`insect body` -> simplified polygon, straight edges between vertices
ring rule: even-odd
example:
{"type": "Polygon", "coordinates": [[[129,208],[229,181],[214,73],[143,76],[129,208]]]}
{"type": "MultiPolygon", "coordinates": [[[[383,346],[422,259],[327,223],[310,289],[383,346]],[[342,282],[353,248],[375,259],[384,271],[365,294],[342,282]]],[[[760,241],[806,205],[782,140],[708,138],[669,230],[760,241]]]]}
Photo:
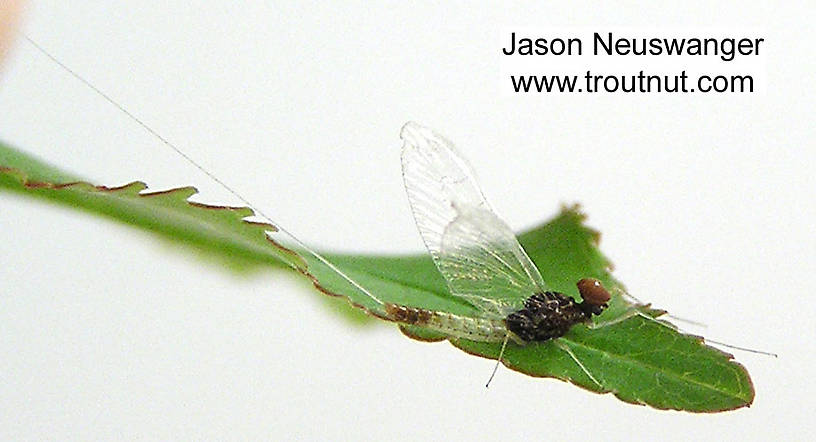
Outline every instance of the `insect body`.
{"type": "MultiPolygon", "coordinates": [[[[510,314],[505,320],[508,330],[525,342],[534,341],[543,341],[563,336],[575,323],[590,322],[592,315],[600,315],[606,307],[609,295],[599,304],[594,304],[595,300],[582,294],[584,301],[577,303],[570,297],[557,292],[536,293],[525,301],[525,308],[510,314]]],[[[584,281],[594,284],[603,289],[598,280],[582,279],[579,283],[579,288],[584,281]]]]}
{"type": "Polygon", "coordinates": [[[542,278],[511,230],[493,211],[478,186],[474,173],[450,142],[434,132],[415,123],[408,123],[403,127],[401,136],[404,141],[402,153],[403,178],[416,225],[433,260],[445,280],[452,295],[466,301],[479,311],[478,315],[468,316],[389,303],[385,304],[386,315],[391,320],[405,324],[418,325],[441,332],[453,337],[485,342],[506,342],[509,337],[520,344],[533,341],[544,341],[562,336],[575,324],[590,321],[593,315],[601,315],[611,297],[598,280],[583,279],[577,284],[583,301],[578,303],[565,294],[547,290],[542,278]]]}
{"type": "MultiPolygon", "coordinates": [[[[203,172],[277,228],[276,232],[287,235],[295,243],[382,307],[386,318],[400,323],[424,326],[454,337],[486,342],[506,342],[510,338],[519,343],[548,340],[562,336],[576,323],[589,321],[591,317],[602,313],[610,296],[597,280],[580,280],[578,286],[583,302],[577,303],[567,295],[547,290],[541,276],[507,225],[497,217],[484,197],[471,168],[450,142],[434,132],[410,121],[402,128],[401,137],[404,141],[402,152],[403,179],[417,227],[434,262],[446,281],[451,294],[469,303],[479,311],[478,315],[467,316],[384,302],[252,205],[249,201],[204,168],[109,96],[67,66],[27,36],[22,35],[29,43],[157,138],[191,164],[203,172]]],[[[580,361],[570,354],[580,366],[580,361]]]]}
{"type": "Polygon", "coordinates": [[[595,302],[603,300],[601,304],[594,304],[587,300],[588,296],[581,291],[583,302],[577,303],[570,297],[558,292],[549,291],[535,294],[524,301],[524,308],[511,313],[503,320],[458,315],[443,312],[386,303],[386,312],[390,319],[402,323],[427,327],[455,337],[484,342],[503,342],[508,335],[521,344],[533,341],[544,341],[562,336],[575,324],[590,321],[592,315],[599,315],[606,308],[609,295],[599,281],[587,278],[579,281],[579,290],[582,285],[592,285],[601,294],[601,298],[588,298],[595,302]],[[605,301],[602,294],[606,294],[605,301]]]}
{"type": "MultiPolygon", "coordinates": [[[[250,202],[203,167],[108,95],[71,69],[28,37],[22,36],[34,47],[119,110],[252,209],[254,213],[276,226],[275,233],[287,235],[292,241],[377,304],[376,315],[404,324],[416,325],[439,331],[451,337],[484,342],[503,342],[496,367],[497,368],[509,338],[520,344],[536,341],[554,340],[566,334],[574,324],[591,321],[593,315],[600,315],[607,307],[610,295],[597,280],[586,278],[577,282],[582,301],[578,302],[564,294],[547,290],[541,276],[507,225],[496,216],[478,186],[474,173],[450,142],[428,129],[413,123],[406,124],[400,133],[404,143],[402,153],[403,178],[416,225],[435,264],[447,283],[450,293],[473,306],[478,314],[463,315],[386,302],[382,300],[260,211],[254,208],[250,202]]],[[[676,331],[674,327],[641,312],[635,305],[624,314],[599,326],[612,325],[636,315],[676,331]]],[[[604,387],[568,347],[554,341],[556,345],[569,355],[588,377],[598,385],[604,387]]],[[[732,348],[775,356],[771,353],[710,341],[732,348]]]]}

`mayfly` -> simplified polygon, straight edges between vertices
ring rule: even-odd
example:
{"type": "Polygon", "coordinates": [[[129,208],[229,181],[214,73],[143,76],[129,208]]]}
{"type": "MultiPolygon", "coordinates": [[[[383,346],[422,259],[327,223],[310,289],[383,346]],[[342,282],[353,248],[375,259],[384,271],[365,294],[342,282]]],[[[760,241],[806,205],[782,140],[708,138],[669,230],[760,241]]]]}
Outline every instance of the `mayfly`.
{"type": "Polygon", "coordinates": [[[503,343],[497,365],[510,338],[520,344],[536,341],[545,341],[562,337],[574,324],[591,322],[593,315],[600,315],[607,307],[611,296],[598,280],[586,278],[576,282],[583,301],[577,302],[567,295],[547,289],[542,277],[506,223],[497,216],[480,189],[472,169],[450,141],[432,131],[410,121],[400,131],[403,144],[401,157],[404,183],[417,228],[436,266],[446,282],[451,295],[462,299],[478,309],[479,316],[463,316],[445,312],[387,303],[385,307],[388,318],[400,323],[423,326],[453,337],[477,341],[503,343]]]}
{"type": "MultiPolygon", "coordinates": [[[[620,295],[632,301],[625,312],[614,318],[594,324],[593,316],[601,315],[608,307],[611,296],[598,279],[586,278],[576,281],[581,303],[560,292],[548,290],[543,278],[524,250],[507,224],[497,216],[480,189],[473,170],[451,142],[427,128],[409,121],[400,131],[403,144],[401,156],[404,184],[417,227],[428,251],[447,284],[450,294],[478,308],[479,316],[461,316],[450,313],[388,303],[384,305],[389,318],[397,322],[425,327],[441,332],[448,336],[476,341],[503,343],[496,364],[487,384],[493,379],[509,339],[522,346],[528,343],[554,340],[554,344],[570,356],[583,372],[599,386],[603,387],[569,348],[556,341],[575,325],[583,323],[593,328],[601,328],[637,316],[670,328],[675,328],[642,312],[643,303],[624,292],[620,295]]],[[[714,343],[741,350],[775,356],[774,354],[709,340],[714,343]]]]}
{"type": "MultiPolygon", "coordinates": [[[[625,293],[620,294],[632,301],[626,312],[607,321],[593,323],[592,319],[607,310],[611,296],[598,280],[587,278],[576,281],[581,301],[559,292],[548,290],[539,272],[517,240],[511,229],[494,212],[479,187],[472,169],[449,141],[429,129],[412,122],[407,123],[401,130],[403,179],[418,230],[437,268],[447,283],[450,294],[472,305],[479,313],[468,316],[414,306],[385,302],[371,292],[255,207],[244,197],[198,163],[111,97],[62,62],[26,35],[20,34],[25,40],[71,75],[118,109],[176,153],[276,227],[277,233],[285,235],[297,245],[335,272],[381,308],[377,315],[398,323],[419,326],[440,332],[451,338],[503,344],[488,383],[493,379],[509,340],[523,346],[531,342],[551,341],[568,355],[593,382],[603,387],[569,348],[557,342],[575,325],[581,323],[597,328],[615,324],[636,315],[670,328],[675,328],[640,311],[643,303],[625,293]]],[[[728,347],[775,356],[774,354],[708,340],[728,347]]]]}

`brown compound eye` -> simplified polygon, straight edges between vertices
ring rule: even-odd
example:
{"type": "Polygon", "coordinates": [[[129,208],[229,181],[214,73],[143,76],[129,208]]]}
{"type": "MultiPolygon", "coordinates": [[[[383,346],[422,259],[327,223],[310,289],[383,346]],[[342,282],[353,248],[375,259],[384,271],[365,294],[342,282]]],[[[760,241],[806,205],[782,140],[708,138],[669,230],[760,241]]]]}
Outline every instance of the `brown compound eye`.
{"type": "Polygon", "coordinates": [[[585,278],[578,281],[577,286],[582,299],[588,304],[596,306],[600,306],[608,302],[611,298],[610,294],[603,286],[599,280],[591,278],[585,278]]]}

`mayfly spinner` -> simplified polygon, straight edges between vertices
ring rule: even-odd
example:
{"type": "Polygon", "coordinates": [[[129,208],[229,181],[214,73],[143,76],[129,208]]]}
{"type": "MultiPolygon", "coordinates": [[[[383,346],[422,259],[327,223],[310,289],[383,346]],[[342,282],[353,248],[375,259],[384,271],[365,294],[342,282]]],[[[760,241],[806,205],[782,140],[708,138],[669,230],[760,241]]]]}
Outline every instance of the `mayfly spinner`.
{"type": "MultiPolygon", "coordinates": [[[[27,36],[21,35],[24,39],[70,74],[118,109],[253,210],[255,214],[275,225],[277,235],[284,235],[379,305],[377,315],[398,323],[419,326],[440,332],[450,337],[475,341],[502,343],[497,362],[487,385],[495,374],[509,340],[521,345],[533,342],[549,341],[568,354],[590,379],[602,386],[570,349],[557,341],[575,325],[583,322],[594,329],[615,324],[636,315],[670,328],[674,327],[640,311],[640,302],[625,293],[620,294],[633,300],[627,312],[606,321],[593,323],[592,318],[603,313],[612,297],[599,281],[587,277],[577,282],[581,303],[566,294],[548,290],[540,274],[510,229],[493,211],[479,187],[472,169],[449,141],[425,127],[409,122],[402,129],[402,162],[404,183],[418,230],[436,266],[447,283],[450,294],[474,306],[478,314],[464,315],[383,301],[255,207],[245,198],[198,163],[104,92],[67,66],[27,36]]],[[[774,354],[708,340],[728,347],[775,356],[774,354]]]]}
{"type": "MultiPolygon", "coordinates": [[[[587,277],[576,282],[582,301],[578,302],[568,295],[547,289],[542,277],[508,226],[494,212],[479,187],[473,171],[451,142],[427,128],[409,121],[402,129],[402,163],[404,184],[418,230],[436,266],[446,281],[450,294],[467,302],[479,310],[479,316],[465,316],[384,302],[387,317],[396,322],[421,326],[441,332],[452,337],[484,342],[503,342],[496,366],[488,382],[493,379],[509,339],[521,345],[553,340],[555,345],[568,354],[590,379],[602,386],[567,346],[556,341],[578,323],[598,328],[616,324],[634,316],[639,316],[669,328],[673,327],[641,312],[639,307],[643,304],[624,292],[620,294],[634,301],[625,313],[607,321],[592,323],[593,316],[602,314],[612,297],[598,280],[587,277]]],[[[714,341],[709,341],[729,347],[769,355],[773,354],[714,341]]]]}
{"type": "MultiPolygon", "coordinates": [[[[484,196],[470,167],[451,142],[427,128],[409,121],[402,129],[402,164],[404,184],[418,230],[436,266],[444,278],[451,294],[468,302],[479,310],[479,316],[466,316],[414,307],[385,303],[387,318],[400,323],[422,326],[453,337],[485,342],[503,342],[499,362],[509,338],[520,344],[536,341],[545,341],[561,337],[575,324],[591,322],[593,315],[600,315],[607,307],[610,295],[598,280],[587,278],[576,282],[583,301],[577,302],[565,294],[548,290],[540,274],[508,226],[496,215],[484,196]]],[[[561,347],[581,365],[566,347],[561,347]]]]}
{"type": "MultiPolygon", "coordinates": [[[[236,191],[215,176],[119,103],[55,57],[30,38],[21,36],[34,47],[153,135],[165,145],[216,182],[277,228],[277,234],[287,236],[298,246],[313,256],[379,305],[386,318],[399,323],[420,326],[441,332],[450,337],[485,342],[503,342],[499,356],[488,384],[495,374],[509,339],[521,345],[529,342],[553,340],[566,334],[577,323],[591,323],[592,315],[600,315],[607,307],[610,295],[599,281],[587,278],[577,282],[582,301],[578,303],[565,294],[548,290],[540,274],[507,225],[497,217],[485,198],[470,167],[449,141],[429,129],[412,122],[407,123],[401,130],[403,179],[417,227],[434,262],[446,281],[451,294],[464,300],[479,310],[479,315],[467,316],[406,305],[385,302],[275,222],[236,191]]],[[[569,348],[557,343],[596,384],[601,385],[569,348]]],[[[626,315],[598,326],[609,325],[625,319],[626,315]]]]}

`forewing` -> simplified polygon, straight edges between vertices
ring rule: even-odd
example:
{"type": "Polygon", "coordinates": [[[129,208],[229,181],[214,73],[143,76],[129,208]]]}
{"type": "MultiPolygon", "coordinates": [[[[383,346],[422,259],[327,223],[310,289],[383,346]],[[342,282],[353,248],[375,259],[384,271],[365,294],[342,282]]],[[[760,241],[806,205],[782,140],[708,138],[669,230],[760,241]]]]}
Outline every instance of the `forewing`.
{"type": "Polygon", "coordinates": [[[486,313],[502,317],[510,311],[521,308],[524,300],[533,294],[544,290],[545,286],[539,273],[516,239],[510,228],[497,217],[479,189],[475,176],[467,162],[457,153],[452,143],[430,130],[414,123],[408,123],[403,128],[401,136],[404,141],[402,156],[403,176],[408,197],[418,229],[428,250],[453,295],[461,297],[486,313]]]}

